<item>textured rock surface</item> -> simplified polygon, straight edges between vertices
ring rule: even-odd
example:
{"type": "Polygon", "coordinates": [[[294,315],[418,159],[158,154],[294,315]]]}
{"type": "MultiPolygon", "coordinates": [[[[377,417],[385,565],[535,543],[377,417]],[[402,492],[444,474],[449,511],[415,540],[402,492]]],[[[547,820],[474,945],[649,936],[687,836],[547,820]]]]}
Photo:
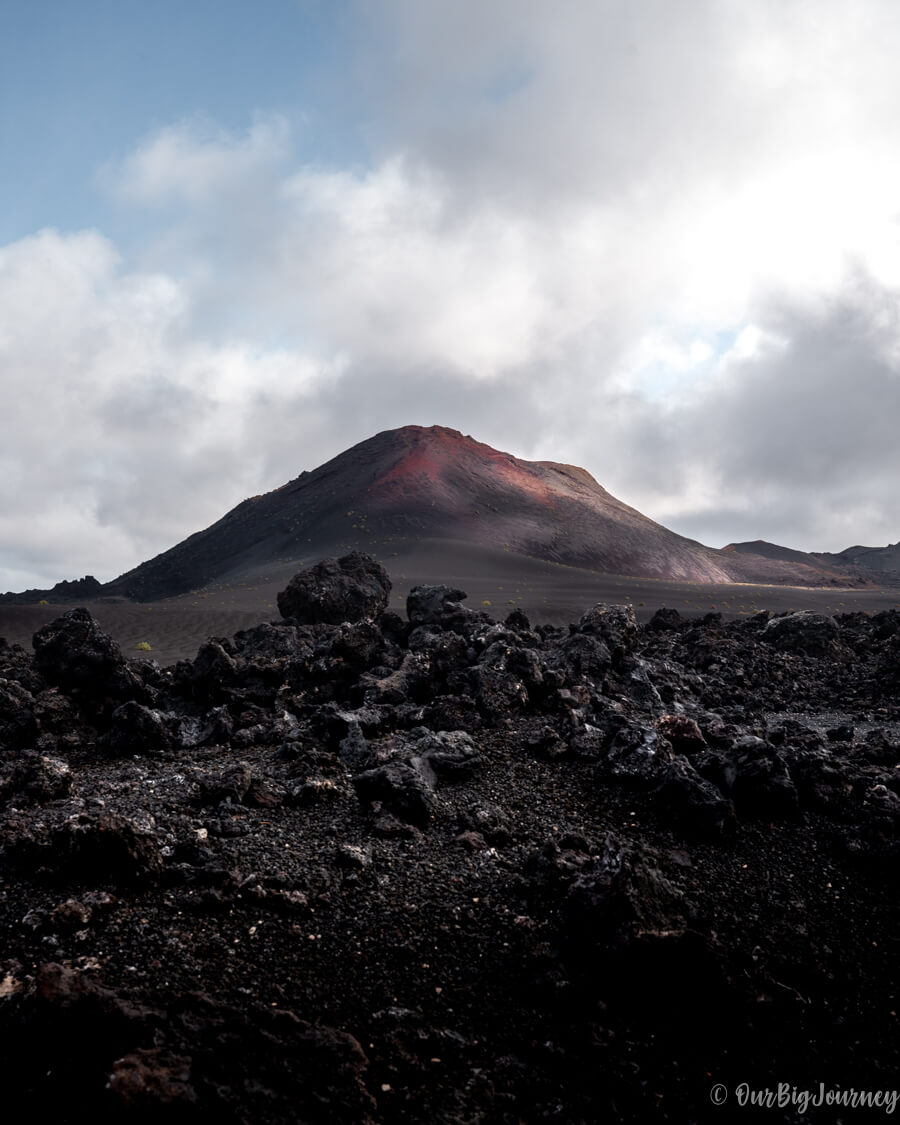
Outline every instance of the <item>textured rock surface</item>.
{"type": "MultiPolygon", "coordinates": [[[[194,659],[168,668],[126,661],[84,609],[63,616],[36,636],[34,651],[0,645],[0,1029],[8,1103],[26,1104],[35,1120],[196,1122],[480,1123],[725,1120],[708,1099],[713,1083],[876,1089],[896,1086],[897,899],[900,811],[900,614],[847,614],[822,622],[797,615],[686,619],[664,610],[642,629],[628,607],[594,605],[572,627],[532,626],[520,610],[501,622],[465,608],[463,591],[433,585],[411,593],[408,620],[386,611],[379,572],[359,556],[303,572],[290,618],[208,641],[194,659]]],[[[766,1121],[796,1122],[796,1108],[774,1106],[766,1121]]],[[[833,1121],[831,1108],[811,1108],[806,1121],[833,1121]]]]}
{"type": "Polygon", "coordinates": [[[799,611],[772,618],[765,627],[762,634],[763,639],[786,651],[803,652],[813,655],[823,656],[837,651],[840,632],[837,625],[832,617],[808,611],[799,611]]]}
{"type": "Polygon", "coordinates": [[[387,572],[369,556],[355,551],[338,559],[327,559],[295,575],[285,590],[278,595],[278,608],[284,618],[295,618],[304,624],[355,622],[376,616],[387,608],[391,585],[387,572]]]}
{"type": "Polygon", "coordinates": [[[34,637],[35,666],[48,683],[70,692],[78,692],[87,697],[121,699],[138,693],[137,686],[118,645],[99,628],[87,609],[77,608],[69,611],[37,632],[34,637]]]}

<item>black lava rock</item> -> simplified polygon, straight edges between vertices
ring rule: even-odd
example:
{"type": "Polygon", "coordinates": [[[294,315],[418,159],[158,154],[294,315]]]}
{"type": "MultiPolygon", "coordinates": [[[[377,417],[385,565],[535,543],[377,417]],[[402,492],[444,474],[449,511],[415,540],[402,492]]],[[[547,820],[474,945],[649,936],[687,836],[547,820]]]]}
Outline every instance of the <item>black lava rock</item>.
{"type": "Polygon", "coordinates": [[[297,573],[277,598],[279,610],[284,618],[293,618],[302,623],[321,623],[338,624],[375,618],[387,608],[391,587],[391,582],[384,568],[369,556],[358,552],[353,552],[338,559],[327,559],[306,570],[297,573]]]}

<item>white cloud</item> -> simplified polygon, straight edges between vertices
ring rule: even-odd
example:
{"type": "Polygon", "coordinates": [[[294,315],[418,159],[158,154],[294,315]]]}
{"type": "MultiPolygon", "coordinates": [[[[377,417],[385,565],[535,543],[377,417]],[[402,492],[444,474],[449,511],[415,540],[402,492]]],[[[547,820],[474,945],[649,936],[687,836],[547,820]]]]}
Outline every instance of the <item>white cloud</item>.
{"type": "Polygon", "coordinates": [[[245,495],[259,490],[264,461],[258,430],[248,434],[246,414],[259,388],[267,388],[272,411],[301,400],[320,373],[309,359],[270,349],[257,353],[243,343],[211,346],[191,339],[184,326],[191,310],[188,296],[171,277],[125,273],[108,241],[93,233],[65,237],[49,229],[0,252],[0,369],[6,394],[0,422],[4,564],[11,578],[32,571],[34,581],[55,581],[88,567],[107,579],[184,536],[245,495]]]}
{"type": "Polygon", "coordinates": [[[194,117],[159,130],[143,141],[122,161],[107,164],[99,176],[123,202],[155,206],[180,201],[200,207],[252,182],[264,180],[284,162],[289,152],[290,126],[282,117],[259,118],[243,136],[234,137],[209,120],[194,117]]]}
{"type": "Polygon", "coordinates": [[[862,539],[873,545],[896,541],[897,511],[894,486],[900,472],[900,455],[894,435],[900,410],[900,295],[869,278],[858,278],[857,284],[826,304],[802,305],[783,299],[763,312],[773,334],[765,338],[755,331],[750,347],[742,343],[746,330],[722,360],[716,378],[670,413],[669,422],[677,434],[676,451],[690,470],[687,486],[666,496],[664,487],[656,487],[658,510],[670,523],[716,545],[735,539],[766,538],[805,549],[840,550],[862,539]]]}

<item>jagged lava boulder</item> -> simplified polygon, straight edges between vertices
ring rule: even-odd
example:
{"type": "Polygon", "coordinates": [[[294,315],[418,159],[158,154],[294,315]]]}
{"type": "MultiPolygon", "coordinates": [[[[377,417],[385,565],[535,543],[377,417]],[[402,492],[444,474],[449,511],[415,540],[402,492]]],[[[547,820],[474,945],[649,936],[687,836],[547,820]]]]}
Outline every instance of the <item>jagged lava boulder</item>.
{"type": "Polygon", "coordinates": [[[304,624],[333,624],[352,623],[376,617],[387,608],[392,583],[385,569],[370,556],[359,552],[352,552],[337,559],[329,558],[295,574],[285,589],[279,593],[277,599],[279,610],[284,618],[293,618],[304,624]]]}
{"type": "Polygon", "coordinates": [[[86,608],[78,607],[70,610],[40,629],[33,637],[34,659],[36,667],[48,683],[68,692],[74,692],[85,698],[125,700],[131,698],[143,699],[145,694],[136,676],[128,666],[119,646],[99,625],[86,608]]]}
{"type": "Polygon", "coordinates": [[[407,616],[412,627],[425,626],[466,633],[467,629],[480,623],[493,624],[493,619],[487,614],[469,609],[461,603],[468,597],[465,591],[444,585],[423,584],[412,588],[407,599],[407,616]]]}
{"type": "Polygon", "coordinates": [[[443,585],[424,585],[414,586],[407,599],[407,613],[410,623],[414,626],[433,623],[440,623],[444,617],[461,609],[460,603],[468,597],[464,591],[443,585]]]}
{"type": "Polygon", "coordinates": [[[839,639],[839,628],[833,617],[804,610],[772,618],[762,631],[762,639],[785,651],[802,652],[815,656],[822,656],[837,651],[839,639]]]}

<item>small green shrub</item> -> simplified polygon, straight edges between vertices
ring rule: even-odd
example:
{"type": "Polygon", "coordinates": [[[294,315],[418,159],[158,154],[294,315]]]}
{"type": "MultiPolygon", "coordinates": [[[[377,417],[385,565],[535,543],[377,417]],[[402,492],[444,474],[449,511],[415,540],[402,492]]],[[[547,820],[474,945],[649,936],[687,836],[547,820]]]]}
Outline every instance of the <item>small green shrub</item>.
{"type": "Polygon", "coordinates": [[[46,599],[41,599],[38,603],[39,605],[44,606],[49,605],[49,601],[46,599]]]}
{"type": "Polygon", "coordinates": [[[140,641],[136,646],[136,650],[148,652],[152,650],[151,645],[146,641],[140,641]]]}

